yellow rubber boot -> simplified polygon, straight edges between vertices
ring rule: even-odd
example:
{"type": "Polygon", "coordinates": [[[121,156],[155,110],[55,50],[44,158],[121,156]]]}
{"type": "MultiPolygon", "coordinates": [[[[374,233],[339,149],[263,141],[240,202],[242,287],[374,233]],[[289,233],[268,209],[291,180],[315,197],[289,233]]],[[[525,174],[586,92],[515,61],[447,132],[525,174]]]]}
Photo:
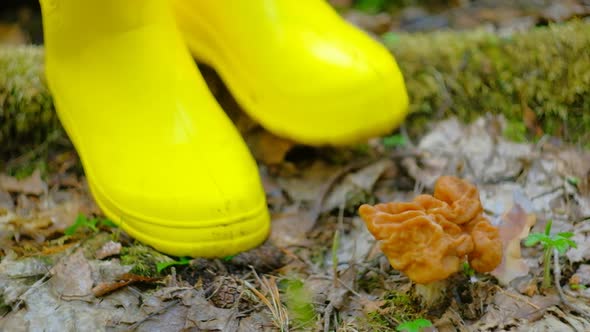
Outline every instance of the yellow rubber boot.
{"type": "Polygon", "coordinates": [[[250,0],[216,1],[173,0],[178,24],[193,54],[216,69],[246,112],[269,130],[281,136],[312,145],[335,144],[347,144],[390,132],[405,118],[408,100],[402,76],[392,56],[384,47],[364,33],[346,22],[323,0],[250,0]]]}
{"type": "Polygon", "coordinates": [[[158,0],[41,0],[45,35],[47,79],[61,120],[80,155],[94,198],[107,216],[133,237],[163,252],[178,256],[198,256],[207,257],[231,255],[258,245],[266,238],[269,230],[269,217],[256,166],[240,136],[207,89],[178,31],[168,1],[158,0]]]}

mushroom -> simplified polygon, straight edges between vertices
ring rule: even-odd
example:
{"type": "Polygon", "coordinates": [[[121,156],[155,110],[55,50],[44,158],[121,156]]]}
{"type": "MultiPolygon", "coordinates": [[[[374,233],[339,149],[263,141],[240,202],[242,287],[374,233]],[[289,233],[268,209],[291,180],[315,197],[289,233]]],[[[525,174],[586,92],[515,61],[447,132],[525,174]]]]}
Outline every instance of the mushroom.
{"type": "MultiPolygon", "coordinates": [[[[440,282],[460,270],[463,262],[468,261],[474,270],[481,273],[490,272],[501,262],[502,250],[498,229],[489,222],[482,214],[483,210],[477,188],[469,182],[450,176],[442,176],[435,182],[434,195],[419,195],[411,202],[396,202],[374,205],[362,205],[359,209],[359,213],[374,237],[380,241],[382,250],[394,268],[403,272],[418,285],[427,285],[426,293],[435,293],[426,296],[431,297],[440,292],[430,290],[440,288],[440,282]]],[[[426,302],[431,302],[437,299],[427,299],[426,302]]]]}

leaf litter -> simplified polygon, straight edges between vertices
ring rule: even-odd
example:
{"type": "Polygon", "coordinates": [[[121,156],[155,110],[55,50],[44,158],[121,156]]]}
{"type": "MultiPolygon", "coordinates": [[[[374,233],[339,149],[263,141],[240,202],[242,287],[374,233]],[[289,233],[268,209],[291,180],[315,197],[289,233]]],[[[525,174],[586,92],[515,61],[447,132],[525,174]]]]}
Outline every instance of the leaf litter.
{"type": "Polygon", "coordinates": [[[438,123],[414,145],[408,140],[392,148],[374,140],[365,152],[338,150],[338,159],[323,158],[319,151],[312,160],[289,157],[287,142],[280,147],[263,147],[277,142],[269,137],[255,141],[268,164],[260,166],[273,220],[273,231],[267,245],[226,259],[192,259],[185,265],[170,265],[159,273],[156,269],[157,263],[178,261],[139,245],[121,231],[97,220],[103,218],[90,196],[84,178],[69,165],[45,179],[38,171],[20,181],[7,175],[0,176],[0,306],[4,315],[0,321],[0,330],[21,331],[95,330],[100,331],[178,331],[193,330],[238,331],[268,330],[371,331],[390,330],[410,319],[428,318],[433,324],[432,330],[445,331],[590,331],[590,321],[570,309],[555,290],[539,290],[542,273],[540,249],[520,246],[529,232],[540,232],[551,219],[556,232],[574,232],[573,239],[578,245],[559,258],[560,284],[567,302],[587,311],[590,303],[590,225],[589,152],[551,140],[528,143],[513,143],[501,136],[504,119],[488,115],[466,126],[453,118],[438,123]],[[503,264],[491,275],[461,274],[456,277],[449,306],[442,312],[430,313],[412,298],[414,285],[404,275],[392,269],[355,211],[360,203],[410,199],[417,194],[429,191],[440,175],[457,175],[477,184],[487,217],[499,227],[505,250],[503,264]],[[66,231],[82,214],[96,228],[81,226],[66,235],[66,231]]]}

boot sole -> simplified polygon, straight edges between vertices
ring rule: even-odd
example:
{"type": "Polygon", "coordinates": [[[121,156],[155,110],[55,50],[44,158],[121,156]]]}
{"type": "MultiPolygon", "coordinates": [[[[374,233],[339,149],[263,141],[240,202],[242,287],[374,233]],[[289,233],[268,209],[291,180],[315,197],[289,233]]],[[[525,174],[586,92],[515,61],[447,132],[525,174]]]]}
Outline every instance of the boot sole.
{"type": "Polygon", "coordinates": [[[88,179],[89,186],[95,200],[106,216],[132,237],[161,251],[179,257],[184,256],[209,258],[230,256],[255,247],[264,242],[270,232],[270,223],[266,205],[264,203],[249,212],[234,217],[205,220],[183,221],[171,221],[154,218],[150,218],[128,211],[119,208],[88,179]],[[158,237],[158,234],[166,235],[166,238],[158,237]]]}

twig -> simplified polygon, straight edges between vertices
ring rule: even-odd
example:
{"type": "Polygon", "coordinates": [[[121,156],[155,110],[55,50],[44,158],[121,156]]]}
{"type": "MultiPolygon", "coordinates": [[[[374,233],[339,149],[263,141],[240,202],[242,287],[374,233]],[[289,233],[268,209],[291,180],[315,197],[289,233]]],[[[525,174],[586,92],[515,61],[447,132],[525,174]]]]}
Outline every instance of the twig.
{"type": "Polygon", "coordinates": [[[360,298],[361,296],[361,295],[339,278],[336,280],[345,288],[354,295],[360,298]]]}
{"type": "Polygon", "coordinates": [[[563,185],[561,185],[543,192],[531,197],[531,200],[535,200],[544,196],[547,195],[557,192],[560,190],[563,190],[563,185]]]}
{"type": "MultiPolygon", "coordinates": [[[[14,308],[19,308],[25,300],[26,297],[31,293],[42,286],[50,280],[51,276],[51,268],[42,278],[38,280],[30,287],[18,297],[18,300],[14,306],[14,308]]],[[[3,316],[3,317],[7,314],[10,312],[6,312],[3,316]]]]}
{"type": "Polygon", "coordinates": [[[330,302],[325,309],[324,314],[324,332],[329,332],[330,324],[330,318],[333,312],[334,308],[334,306],[332,302],[330,302]]]}
{"type": "Polygon", "coordinates": [[[252,291],[268,308],[271,312],[276,327],[281,331],[289,331],[289,317],[286,309],[280,300],[280,294],[274,276],[272,276],[268,279],[265,277],[260,278],[252,266],[250,266],[257,281],[260,285],[260,287],[270,295],[270,301],[266,296],[247,281],[243,280],[244,285],[252,291]]]}
{"type": "Polygon", "coordinates": [[[337,228],[334,234],[332,248],[333,282],[333,287],[338,287],[338,282],[337,284],[338,276],[338,251],[340,243],[340,235],[343,230],[343,217],[345,202],[342,202],[339,207],[338,219],[338,223],[337,228]]]}
{"type": "Polygon", "coordinates": [[[56,266],[78,249],[84,241],[82,241],[72,247],[70,253],[62,257],[44,274],[42,278],[38,280],[32,285],[24,292],[18,296],[17,301],[14,308],[19,308],[25,300],[26,297],[31,293],[42,286],[50,280],[52,276],[52,272],[51,269],[56,266]]]}
{"type": "Polygon", "coordinates": [[[561,270],[559,264],[559,253],[557,249],[553,249],[554,269],[553,268],[554,276],[554,280],[555,286],[558,292],[561,302],[567,307],[571,310],[581,315],[586,319],[590,320],[590,315],[582,309],[577,306],[569,301],[566,297],[560,284],[561,270]]]}
{"type": "Polygon", "coordinates": [[[525,303],[537,310],[538,310],[542,309],[537,305],[531,302],[527,299],[512,293],[507,292],[503,289],[500,287],[496,285],[496,289],[503,293],[503,294],[525,303]]]}
{"type": "Polygon", "coordinates": [[[581,223],[585,221],[586,221],[590,220],[590,215],[586,216],[583,216],[578,219],[574,221],[574,224],[581,223]]]}

